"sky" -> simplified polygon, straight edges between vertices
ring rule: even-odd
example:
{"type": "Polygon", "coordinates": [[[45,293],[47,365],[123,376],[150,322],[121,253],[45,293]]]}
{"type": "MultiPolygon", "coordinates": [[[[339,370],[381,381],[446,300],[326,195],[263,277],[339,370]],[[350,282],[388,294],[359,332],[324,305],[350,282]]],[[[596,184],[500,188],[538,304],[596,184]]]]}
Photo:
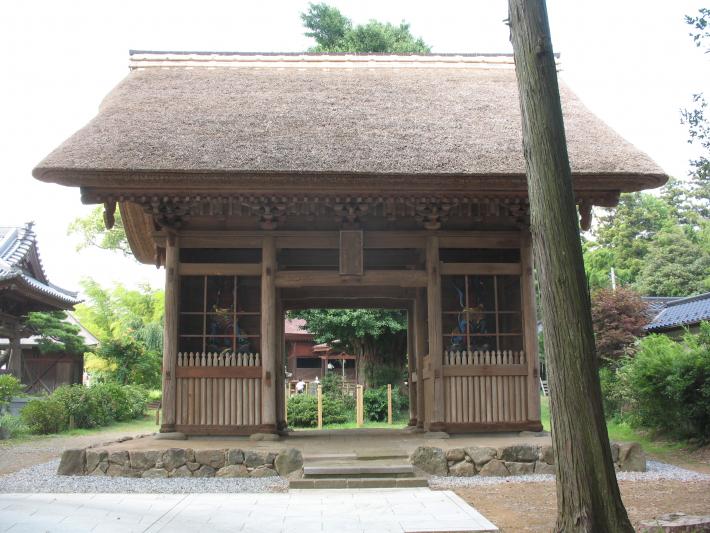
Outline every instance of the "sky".
{"type": "MultiPolygon", "coordinates": [[[[163,284],[163,272],[112,251],[76,250],[77,239],[67,235],[67,227],[75,217],[85,215],[92,206],[82,206],[78,189],[42,183],[32,179],[31,170],[47,154],[94,116],[102,99],[128,72],[128,49],[298,52],[314,44],[305,36],[299,15],[309,7],[306,0],[220,1],[106,0],[18,0],[0,3],[0,49],[4,52],[0,87],[0,158],[1,162],[0,225],[18,225],[34,220],[44,266],[52,283],[77,291],[81,278],[91,277],[105,285],[119,282],[131,288],[143,282],[158,287],[163,284]]],[[[680,110],[690,105],[694,92],[710,92],[710,56],[693,46],[683,16],[696,13],[704,2],[684,0],[547,0],[554,50],[562,55],[561,81],[570,86],[588,107],[631,142],[650,155],[670,174],[682,178],[689,172],[688,160],[697,153],[687,142],[687,128],[680,124],[680,110]]],[[[504,0],[333,0],[329,1],[357,24],[373,19],[395,23],[405,20],[413,33],[432,46],[432,52],[512,52],[506,24],[507,4],[504,0]]]]}

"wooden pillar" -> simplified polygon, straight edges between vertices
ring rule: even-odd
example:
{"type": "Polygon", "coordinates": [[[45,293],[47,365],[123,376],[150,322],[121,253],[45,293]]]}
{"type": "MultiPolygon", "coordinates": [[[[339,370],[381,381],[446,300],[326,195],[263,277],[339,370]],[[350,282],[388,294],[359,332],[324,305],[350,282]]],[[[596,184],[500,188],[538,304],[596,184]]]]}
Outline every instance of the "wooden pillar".
{"type": "Polygon", "coordinates": [[[15,328],[14,333],[9,339],[9,350],[8,369],[12,375],[16,377],[21,382],[23,378],[22,373],[22,360],[21,337],[19,328],[15,328]]]}
{"type": "Polygon", "coordinates": [[[285,316],[280,296],[280,291],[277,291],[276,304],[276,335],[277,341],[276,390],[277,396],[276,409],[277,429],[281,431],[285,430],[287,426],[286,417],[286,402],[287,400],[285,391],[286,383],[286,379],[285,375],[286,369],[285,344],[284,337],[284,324],[285,316]]]}
{"type": "Polygon", "coordinates": [[[173,233],[169,233],[166,240],[165,257],[165,301],[163,347],[163,393],[161,406],[162,410],[162,424],[159,432],[175,432],[176,416],[176,382],[175,373],[177,356],[179,297],[179,237],[173,233]]]}
{"type": "Polygon", "coordinates": [[[435,235],[431,235],[427,238],[426,253],[427,283],[427,301],[429,352],[432,367],[434,383],[434,390],[432,410],[432,419],[429,423],[429,431],[442,431],[444,427],[444,397],[442,368],[443,364],[443,348],[441,304],[441,283],[439,255],[439,238],[435,235]]]}
{"type": "Polygon", "coordinates": [[[276,380],[277,338],[276,315],[276,297],[275,276],[277,267],[275,241],[274,236],[268,235],[263,238],[262,251],[261,294],[261,339],[262,381],[262,428],[258,431],[276,433],[276,380]]]}
{"type": "Polygon", "coordinates": [[[533,256],[531,235],[529,229],[523,229],[521,237],[521,259],[522,277],[521,281],[522,297],[522,309],[524,340],[524,347],[528,368],[528,408],[527,419],[532,423],[531,430],[542,430],[540,419],[539,364],[536,305],[533,270],[533,256]]]}
{"type": "Polygon", "coordinates": [[[420,288],[416,290],[416,298],[414,304],[413,322],[414,338],[415,343],[414,350],[416,357],[417,380],[416,387],[417,411],[418,415],[417,420],[417,426],[423,429],[425,420],[425,412],[424,371],[424,358],[427,352],[427,347],[426,298],[425,290],[420,288]]]}
{"type": "Polygon", "coordinates": [[[417,365],[416,356],[414,336],[414,311],[412,305],[407,310],[407,349],[408,371],[409,378],[408,383],[409,409],[409,426],[416,426],[418,422],[417,399],[417,389],[418,383],[413,383],[412,378],[414,374],[418,371],[419,366],[417,365]]]}

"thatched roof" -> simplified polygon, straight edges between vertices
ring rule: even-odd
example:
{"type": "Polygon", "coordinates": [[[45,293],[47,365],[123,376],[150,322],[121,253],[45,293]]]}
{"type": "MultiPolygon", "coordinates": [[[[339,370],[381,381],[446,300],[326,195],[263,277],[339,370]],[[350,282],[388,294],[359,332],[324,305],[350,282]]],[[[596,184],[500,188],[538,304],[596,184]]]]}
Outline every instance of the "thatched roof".
{"type": "MultiPolygon", "coordinates": [[[[524,176],[518,92],[511,57],[461,56],[340,56],[207,54],[133,54],[131,72],[105,99],[97,116],[47,157],[33,171],[38,179],[72,185],[140,185],[188,182],[194,187],[217,183],[239,184],[240,175],[381,175],[456,176],[524,176]]],[[[631,190],[659,186],[667,178],[658,165],[592,114],[566,86],[561,88],[572,172],[592,189],[596,180],[603,189],[631,190]]]]}

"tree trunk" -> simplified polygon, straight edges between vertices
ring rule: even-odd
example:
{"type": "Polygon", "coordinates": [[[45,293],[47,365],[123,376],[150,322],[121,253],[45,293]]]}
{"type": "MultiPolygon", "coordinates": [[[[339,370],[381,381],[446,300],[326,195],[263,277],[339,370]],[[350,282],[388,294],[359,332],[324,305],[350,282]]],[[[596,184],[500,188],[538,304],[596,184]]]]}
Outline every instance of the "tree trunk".
{"type": "Polygon", "coordinates": [[[534,257],[540,277],[541,298],[550,394],[553,445],[556,456],[558,516],[556,531],[616,532],[633,530],[622,503],[613,466],[602,406],[592,326],[589,295],[584,272],[577,216],[563,124],[556,70],[544,0],[509,0],[509,16],[520,97],[524,147],[530,204],[534,257]]]}

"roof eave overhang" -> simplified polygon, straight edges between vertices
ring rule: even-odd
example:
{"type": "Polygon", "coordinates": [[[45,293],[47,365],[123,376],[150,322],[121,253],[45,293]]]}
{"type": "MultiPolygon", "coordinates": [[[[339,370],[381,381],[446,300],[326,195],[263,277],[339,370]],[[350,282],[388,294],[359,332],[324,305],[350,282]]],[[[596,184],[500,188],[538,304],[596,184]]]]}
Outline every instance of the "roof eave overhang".
{"type": "Polygon", "coordinates": [[[5,291],[14,293],[24,299],[30,299],[40,305],[42,310],[70,310],[82,300],[68,298],[64,299],[56,298],[51,295],[44,292],[25,282],[20,276],[12,278],[7,278],[0,281],[0,294],[5,291]]]}

